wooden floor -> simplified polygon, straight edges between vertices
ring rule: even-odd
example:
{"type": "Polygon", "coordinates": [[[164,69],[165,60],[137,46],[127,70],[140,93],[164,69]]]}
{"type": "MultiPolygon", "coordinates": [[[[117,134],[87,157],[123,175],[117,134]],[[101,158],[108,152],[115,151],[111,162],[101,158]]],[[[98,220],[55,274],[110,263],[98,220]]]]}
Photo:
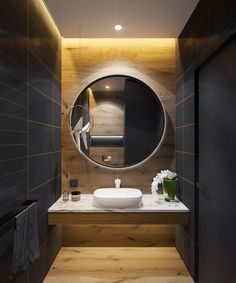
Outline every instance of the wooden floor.
{"type": "Polygon", "coordinates": [[[43,283],[132,283],[194,283],[175,248],[171,247],[171,248],[150,247],[120,248],[80,247],[69,247],[67,248],[62,248],[55,260],[47,276],[43,283]]]}

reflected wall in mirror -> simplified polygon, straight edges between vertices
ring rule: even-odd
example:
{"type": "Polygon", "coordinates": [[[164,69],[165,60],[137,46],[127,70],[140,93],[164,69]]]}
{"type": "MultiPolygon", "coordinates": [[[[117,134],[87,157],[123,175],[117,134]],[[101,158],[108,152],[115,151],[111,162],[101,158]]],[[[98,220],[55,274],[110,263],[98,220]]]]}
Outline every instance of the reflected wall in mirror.
{"type": "Polygon", "coordinates": [[[133,77],[122,75],[114,75],[99,79],[88,86],[82,91],[76,100],[71,112],[70,123],[72,132],[76,127],[80,118],[83,117],[83,127],[87,125],[92,115],[94,124],[86,134],[86,142],[84,137],[80,136],[79,139],[73,135],[74,140],[82,154],[99,165],[111,168],[125,168],[136,165],[145,160],[155,152],[156,152],[160,145],[164,135],[166,119],[164,110],[160,100],[151,88],[141,81],[133,77]]]}

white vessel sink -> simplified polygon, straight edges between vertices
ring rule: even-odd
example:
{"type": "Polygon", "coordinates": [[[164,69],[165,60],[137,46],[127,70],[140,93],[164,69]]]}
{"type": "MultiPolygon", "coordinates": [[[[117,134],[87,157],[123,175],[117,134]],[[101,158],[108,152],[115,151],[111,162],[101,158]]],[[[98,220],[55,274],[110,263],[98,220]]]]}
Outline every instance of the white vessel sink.
{"type": "Polygon", "coordinates": [[[136,207],[140,205],[142,201],[142,193],[139,189],[127,188],[102,188],[100,189],[95,190],[93,195],[94,205],[99,206],[107,208],[121,208],[136,207]]]}

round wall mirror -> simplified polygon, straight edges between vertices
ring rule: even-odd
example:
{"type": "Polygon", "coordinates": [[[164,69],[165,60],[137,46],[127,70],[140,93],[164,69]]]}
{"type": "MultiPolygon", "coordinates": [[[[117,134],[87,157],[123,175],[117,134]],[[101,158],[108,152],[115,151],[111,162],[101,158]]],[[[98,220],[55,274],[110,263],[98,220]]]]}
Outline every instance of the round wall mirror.
{"type": "Polygon", "coordinates": [[[163,107],[160,100],[156,94],[151,88],[141,81],[133,77],[122,75],[112,75],[95,81],[86,87],[79,95],[72,108],[70,116],[70,122],[72,137],[78,149],[85,157],[99,165],[109,168],[125,168],[139,164],[156,152],[163,138],[165,130],[165,115],[163,107]]]}

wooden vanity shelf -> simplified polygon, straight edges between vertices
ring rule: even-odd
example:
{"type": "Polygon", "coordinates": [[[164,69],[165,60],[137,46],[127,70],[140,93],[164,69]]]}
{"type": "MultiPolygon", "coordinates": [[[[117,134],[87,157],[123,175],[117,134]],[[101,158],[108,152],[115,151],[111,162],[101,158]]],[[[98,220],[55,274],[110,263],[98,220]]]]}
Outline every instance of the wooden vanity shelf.
{"type": "Polygon", "coordinates": [[[175,224],[188,225],[189,221],[189,212],[143,212],[145,213],[139,212],[48,212],[48,224],[76,225],[77,224],[144,224],[175,224]]]}

